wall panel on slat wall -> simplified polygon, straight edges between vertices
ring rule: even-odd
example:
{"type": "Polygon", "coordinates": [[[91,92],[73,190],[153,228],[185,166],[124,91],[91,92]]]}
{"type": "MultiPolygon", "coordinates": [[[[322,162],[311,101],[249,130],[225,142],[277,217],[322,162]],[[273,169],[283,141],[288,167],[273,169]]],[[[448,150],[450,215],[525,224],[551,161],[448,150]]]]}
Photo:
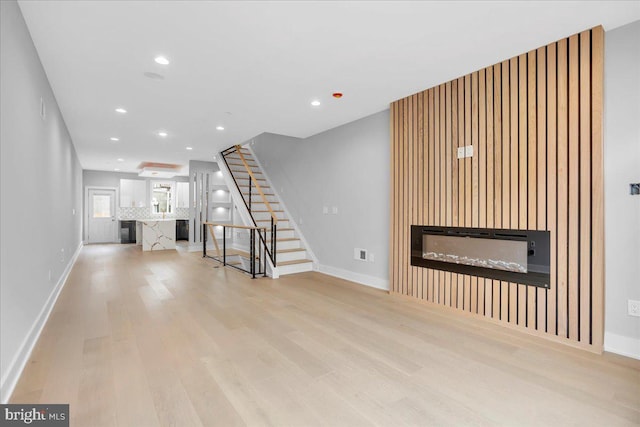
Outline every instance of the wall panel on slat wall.
{"type": "Polygon", "coordinates": [[[600,351],[602,347],[603,319],[603,213],[602,139],[603,29],[598,27],[494,65],[395,102],[391,106],[391,146],[392,186],[390,272],[392,292],[479,315],[515,327],[573,342],[600,351]],[[412,224],[545,230],[551,233],[551,285],[550,289],[410,266],[409,232],[412,224]],[[457,148],[473,144],[474,157],[457,159],[457,148]]]}

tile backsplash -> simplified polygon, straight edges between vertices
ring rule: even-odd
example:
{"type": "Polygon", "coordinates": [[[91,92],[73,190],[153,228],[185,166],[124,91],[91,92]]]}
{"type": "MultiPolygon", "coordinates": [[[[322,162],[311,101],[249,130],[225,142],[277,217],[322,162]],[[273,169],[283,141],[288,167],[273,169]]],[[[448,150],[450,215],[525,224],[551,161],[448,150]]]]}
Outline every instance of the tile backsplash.
{"type": "MultiPolygon", "coordinates": [[[[125,219],[129,220],[134,219],[147,219],[151,217],[150,208],[146,207],[118,207],[118,219],[125,219]]],[[[166,214],[165,218],[189,219],[189,208],[176,208],[176,212],[171,214],[166,214]]]]}

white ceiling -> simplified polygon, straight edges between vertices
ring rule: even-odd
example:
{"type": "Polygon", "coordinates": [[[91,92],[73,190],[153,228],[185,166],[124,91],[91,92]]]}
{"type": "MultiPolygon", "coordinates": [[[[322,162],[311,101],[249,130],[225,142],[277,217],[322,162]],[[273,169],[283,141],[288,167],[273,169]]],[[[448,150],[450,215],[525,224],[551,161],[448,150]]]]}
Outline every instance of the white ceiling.
{"type": "Polygon", "coordinates": [[[388,108],[389,102],[602,23],[606,30],[640,19],[640,2],[591,1],[577,2],[484,2],[401,2],[397,1],[313,2],[97,1],[20,1],[19,3],[82,163],[84,169],[135,171],[142,161],[188,164],[188,160],[211,160],[217,151],[265,132],[306,137],[388,108]],[[169,66],[160,66],[152,59],[161,53],[172,61],[169,66]],[[142,73],[151,71],[166,76],[162,81],[148,79],[142,73]],[[333,91],[345,92],[341,100],[330,98],[333,91]],[[113,110],[122,105],[129,113],[121,116],[113,110]],[[164,140],[155,134],[161,128],[170,135],[164,140]],[[320,107],[310,107],[311,99],[323,101],[320,107]],[[224,125],[225,131],[216,131],[216,125],[224,125]],[[109,142],[112,136],[121,138],[119,142],[109,142]]]}

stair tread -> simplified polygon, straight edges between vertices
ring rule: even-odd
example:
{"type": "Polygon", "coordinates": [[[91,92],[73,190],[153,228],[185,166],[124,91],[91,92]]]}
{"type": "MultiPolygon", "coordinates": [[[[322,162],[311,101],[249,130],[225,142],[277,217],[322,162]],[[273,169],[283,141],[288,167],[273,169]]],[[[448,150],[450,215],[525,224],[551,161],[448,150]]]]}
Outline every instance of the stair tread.
{"type": "MultiPolygon", "coordinates": [[[[239,250],[233,250],[235,251],[234,255],[240,256],[246,258],[250,258],[250,256],[249,252],[247,252],[239,250]]],[[[256,258],[258,257],[256,253],[256,258]]]]}
{"type": "MultiPolygon", "coordinates": [[[[264,220],[256,220],[256,222],[263,222],[270,223],[271,221],[271,219],[266,219],[264,220]]],[[[278,218],[278,222],[288,221],[288,219],[280,218],[278,218]]]]}
{"type": "MultiPolygon", "coordinates": [[[[295,238],[277,238],[276,240],[277,242],[286,241],[298,241],[301,239],[295,238]]],[[[271,241],[271,239],[269,239],[268,238],[267,243],[270,243],[271,241]]]]}
{"type": "MultiPolygon", "coordinates": [[[[267,210],[253,210],[250,212],[255,213],[268,213],[271,211],[267,210]]],[[[273,212],[285,212],[282,210],[273,210],[273,212]]]]}
{"type": "MultiPolygon", "coordinates": [[[[244,188],[249,188],[250,186],[248,185],[239,185],[239,187],[244,188]]],[[[262,188],[270,188],[272,187],[261,185],[259,186],[262,188]]],[[[251,187],[255,188],[255,186],[251,186],[251,187]]],[[[247,193],[242,193],[245,194],[247,193]]]]}
{"type": "Polygon", "coordinates": [[[294,248],[292,249],[278,249],[277,248],[276,253],[286,253],[299,252],[306,251],[306,249],[304,248],[294,248]]]}
{"type": "Polygon", "coordinates": [[[308,263],[312,263],[313,261],[306,259],[302,259],[304,260],[295,260],[289,261],[277,262],[277,266],[282,266],[299,264],[308,263]]]}

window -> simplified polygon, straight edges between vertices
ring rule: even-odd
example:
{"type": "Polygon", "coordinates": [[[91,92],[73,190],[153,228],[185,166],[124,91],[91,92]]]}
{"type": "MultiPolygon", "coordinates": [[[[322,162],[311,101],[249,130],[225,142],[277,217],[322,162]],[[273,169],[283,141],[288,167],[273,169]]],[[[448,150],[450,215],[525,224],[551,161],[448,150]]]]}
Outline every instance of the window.
{"type": "Polygon", "coordinates": [[[107,195],[93,195],[93,218],[111,218],[111,196],[107,195]]]}
{"type": "Polygon", "coordinates": [[[151,201],[151,210],[152,214],[164,214],[162,213],[170,214],[174,212],[175,186],[175,182],[152,182],[151,201]]]}

